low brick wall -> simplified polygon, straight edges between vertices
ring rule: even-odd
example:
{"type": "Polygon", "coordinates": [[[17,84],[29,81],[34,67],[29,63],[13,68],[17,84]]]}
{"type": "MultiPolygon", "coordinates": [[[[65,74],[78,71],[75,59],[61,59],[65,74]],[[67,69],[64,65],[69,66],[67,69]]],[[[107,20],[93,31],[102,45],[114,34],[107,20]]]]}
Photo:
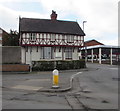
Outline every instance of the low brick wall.
{"type": "Polygon", "coordinates": [[[29,71],[29,65],[25,64],[2,64],[0,67],[2,67],[2,71],[5,72],[24,72],[29,71]]]}

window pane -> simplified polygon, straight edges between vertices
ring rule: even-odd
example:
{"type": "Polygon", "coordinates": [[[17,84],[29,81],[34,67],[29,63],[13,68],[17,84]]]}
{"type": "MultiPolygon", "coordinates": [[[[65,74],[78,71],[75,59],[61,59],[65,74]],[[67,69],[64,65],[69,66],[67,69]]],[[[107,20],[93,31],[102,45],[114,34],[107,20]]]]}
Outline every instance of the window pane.
{"type": "Polygon", "coordinates": [[[55,41],[55,34],[51,34],[51,41],[55,41]]]}
{"type": "Polygon", "coordinates": [[[33,34],[33,40],[37,39],[36,38],[36,34],[34,32],[33,34]]]}
{"type": "Polygon", "coordinates": [[[32,33],[29,34],[30,40],[32,40],[32,33]]]}
{"type": "Polygon", "coordinates": [[[34,33],[30,33],[29,35],[30,39],[30,40],[34,41],[32,40],[36,40],[36,34],[34,33]]]}
{"type": "Polygon", "coordinates": [[[72,34],[71,36],[71,42],[75,41],[74,40],[74,36],[72,34]]]}
{"type": "Polygon", "coordinates": [[[74,42],[74,36],[72,35],[67,35],[67,42],[74,42]]]}
{"type": "Polygon", "coordinates": [[[46,59],[51,59],[51,47],[43,47],[43,58],[46,59]]]}
{"type": "Polygon", "coordinates": [[[65,49],[65,55],[66,59],[72,59],[72,48],[69,47],[65,49]]]}

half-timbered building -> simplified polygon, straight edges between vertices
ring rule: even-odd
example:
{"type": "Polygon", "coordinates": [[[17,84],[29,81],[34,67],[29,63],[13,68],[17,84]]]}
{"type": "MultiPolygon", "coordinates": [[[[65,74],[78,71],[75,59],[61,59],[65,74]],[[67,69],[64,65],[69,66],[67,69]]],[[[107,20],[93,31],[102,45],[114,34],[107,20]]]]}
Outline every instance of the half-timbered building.
{"type": "Polygon", "coordinates": [[[20,44],[22,47],[22,62],[25,63],[30,63],[30,61],[36,61],[49,59],[48,60],[54,59],[57,60],[67,60],[65,59],[78,60],[79,58],[79,48],[80,48],[84,46],[84,37],[85,35],[83,31],[77,22],[71,21],[67,21],[57,20],[57,15],[55,11],[52,11],[51,18],[52,19],[42,19],[24,18],[20,18],[19,24],[20,38],[20,44]]]}

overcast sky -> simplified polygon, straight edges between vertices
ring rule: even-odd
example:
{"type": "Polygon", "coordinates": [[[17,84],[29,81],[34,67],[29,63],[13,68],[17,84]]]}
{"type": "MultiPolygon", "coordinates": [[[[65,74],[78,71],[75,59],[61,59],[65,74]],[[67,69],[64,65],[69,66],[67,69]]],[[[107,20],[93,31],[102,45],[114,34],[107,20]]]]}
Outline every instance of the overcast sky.
{"type": "Polygon", "coordinates": [[[55,10],[58,15],[58,20],[77,21],[79,24],[81,28],[83,28],[83,21],[87,21],[84,25],[85,25],[84,30],[86,34],[85,39],[86,40],[96,39],[97,40],[100,42],[104,43],[106,45],[118,45],[118,1],[120,0],[0,0],[0,27],[4,29],[4,30],[8,32],[10,31],[10,29],[19,31],[18,30],[19,24],[19,16],[24,17],[31,18],[50,19],[50,15],[52,12],[52,10],[55,10]]]}

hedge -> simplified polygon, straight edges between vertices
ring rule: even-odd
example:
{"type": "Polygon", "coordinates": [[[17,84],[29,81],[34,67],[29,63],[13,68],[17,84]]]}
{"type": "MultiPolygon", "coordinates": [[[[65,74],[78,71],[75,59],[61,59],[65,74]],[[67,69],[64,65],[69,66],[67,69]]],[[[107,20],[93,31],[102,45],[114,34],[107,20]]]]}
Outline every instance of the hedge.
{"type": "Polygon", "coordinates": [[[32,70],[35,71],[51,71],[56,68],[56,69],[60,70],[64,70],[75,69],[86,68],[86,65],[84,60],[55,60],[53,61],[32,61],[32,70]]]}

